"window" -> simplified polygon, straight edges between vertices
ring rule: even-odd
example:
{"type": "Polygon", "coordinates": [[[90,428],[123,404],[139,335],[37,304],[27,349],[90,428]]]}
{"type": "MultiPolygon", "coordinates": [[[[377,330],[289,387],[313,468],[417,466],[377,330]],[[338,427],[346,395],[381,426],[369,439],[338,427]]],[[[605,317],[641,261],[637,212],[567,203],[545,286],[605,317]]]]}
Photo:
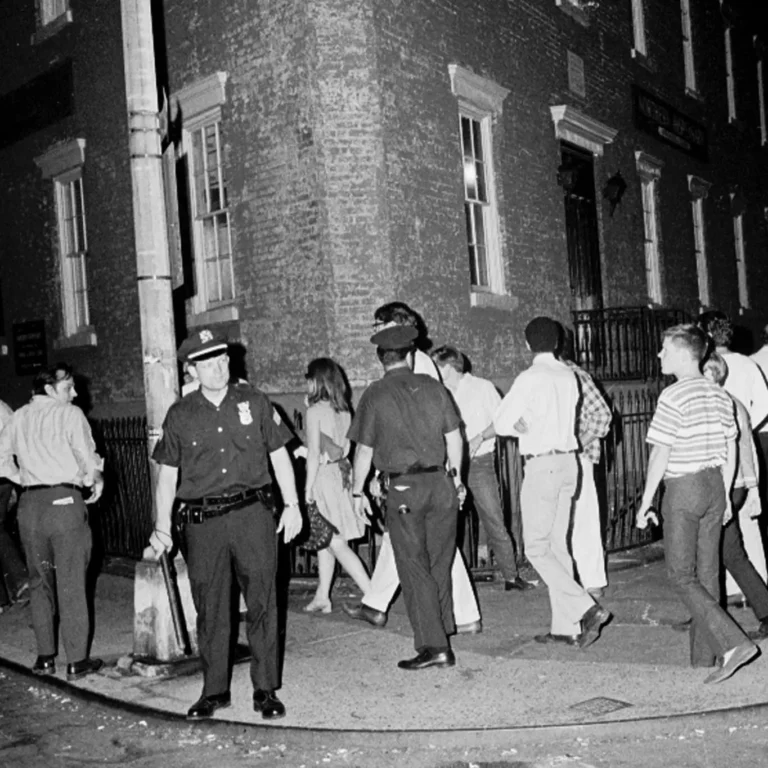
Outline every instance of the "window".
{"type": "Polygon", "coordinates": [[[55,34],[71,22],[73,18],[69,0],[37,0],[37,30],[32,36],[32,44],[38,43],[50,37],[55,34]]]}
{"type": "Polygon", "coordinates": [[[59,347],[87,345],[96,345],[96,337],[90,324],[90,316],[87,272],[88,250],[85,206],[83,188],[83,172],[85,149],[85,139],[76,139],[55,146],[35,160],[45,179],[50,179],[53,183],[57,238],[55,249],[58,255],[60,278],[61,314],[62,332],[55,345],[59,347]]]}
{"type": "Polygon", "coordinates": [[[763,59],[763,52],[764,48],[757,36],[755,36],[754,41],[757,54],[757,78],[758,98],[761,144],[764,145],[768,143],[768,117],[766,113],[765,89],[763,59]]]}
{"type": "Polygon", "coordinates": [[[732,42],[732,29],[727,25],[724,31],[725,53],[726,77],[728,114],[728,118],[731,122],[737,120],[736,93],[736,89],[734,76],[732,42]]]}
{"type": "Polygon", "coordinates": [[[663,166],[663,162],[643,152],[636,152],[636,165],[641,183],[642,203],[644,230],[644,245],[647,291],[650,302],[658,304],[663,304],[661,264],[661,245],[658,197],[658,184],[663,166]]]}
{"type": "Polygon", "coordinates": [[[689,174],[688,179],[691,198],[694,244],[694,249],[697,271],[699,302],[702,307],[711,306],[710,280],[706,247],[706,233],[704,217],[704,202],[707,197],[710,184],[704,180],[689,174]]]}
{"type": "Polygon", "coordinates": [[[647,57],[645,26],[644,17],[644,0],[632,0],[631,4],[632,8],[633,34],[633,38],[634,46],[632,50],[633,57],[647,57]]]}
{"type": "Polygon", "coordinates": [[[685,83],[686,91],[692,95],[697,95],[697,87],[694,54],[690,4],[690,0],[681,0],[682,30],[684,61],[685,83]]]}
{"type": "Polygon", "coordinates": [[[565,13],[584,26],[589,26],[588,10],[596,4],[590,0],[555,0],[556,5],[565,13]]]}
{"type": "Polygon", "coordinates": [[[567,54],[568,88],[570,92],[582,98],[586,98],[586,90],[584,60],[581,57],[569,50],[567,54]]]}
{"type": "Polygon", "coordinates": [[[230,202],[223,153],[222,105],[225,101],[226,73],[219,72],[175,94],[183,119],[183,151],[187,160],[196,280],[196,294],[192,301],[192,312],[202,324],[237,319],[237,309],[233,305],[235,298],[230,202]]]}
{"type": "Polygon", "coordinates": [[[495,297],[506,297],[504,273],[501,251],[498,209],[494,186],[492,124],[493,117],[500,113],[503,100],[508,94],[507,90],[456,65],[449,65],[449,71],[453,92],[459,102],[459,133],[463,172],[464,207],[469,267],[471,305],[504,306],[495,297]]]}
{"type": "Polygon", "coordinates": [[[741,310],[750,309],[750,303],[747,274],[746,257],[743,222],[744,210],[744,201],[741,191],[730,192],[733,220],[734,248],[737,272],[739,302],[741,310]]]}

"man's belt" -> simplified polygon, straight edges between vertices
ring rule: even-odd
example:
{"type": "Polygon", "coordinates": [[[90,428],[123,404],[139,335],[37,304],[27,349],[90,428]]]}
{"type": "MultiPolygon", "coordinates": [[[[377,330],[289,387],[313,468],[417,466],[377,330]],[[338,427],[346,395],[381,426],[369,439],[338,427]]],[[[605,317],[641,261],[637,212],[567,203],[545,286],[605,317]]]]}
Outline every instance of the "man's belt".
{"type": "Polygon", "coordinates": [[[569,450],[565,450],[554,449],[538,454],[531,454],[523,455],[524,460],[528,461],[532,459],[545,456],[558,455],[566,455],[576,453],[576,449],[569,450]]]}
{"type": "Polygon", "coordinates": [[[401,472],[392,472],[386,473],[389,479],[392,480],[403,476],[407,476],[432,473],[441,472],[445,472],[445,467],[441,465],[431,466],[426,467],[416,466],[401,472]]]}
{"type": "Polygon", "coordinates": [[[274,498],[271,485],[266,485],[256,489],[249,489],[236,493],[217,496],[209,496],[198,499],[182,500],[182,506],[178,513],[178,520],[181,525],[202,523],[206,519],[218,517],[248,505],[254,501],[259,501],[272,510],[274,503],[274,498]]]}
{"type": "Polygon", "coordinates": [[[59,483],[50,485],[44,484],[39,484],[26,486],[22,486],[23,491],[30,491],[50,489],[61,488],[76,490],[82,492],[83,490],[82,486],[71,483],[59,483]]]}

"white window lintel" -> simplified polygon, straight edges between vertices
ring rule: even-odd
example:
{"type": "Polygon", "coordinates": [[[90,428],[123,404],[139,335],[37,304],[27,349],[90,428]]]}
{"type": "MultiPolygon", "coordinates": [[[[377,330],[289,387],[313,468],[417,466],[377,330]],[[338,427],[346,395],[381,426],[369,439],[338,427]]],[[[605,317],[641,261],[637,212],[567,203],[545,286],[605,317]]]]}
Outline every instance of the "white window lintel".
{"type": "Polygon", "coordinates": [[[664,166],[664,161],[645,152],[636,150],[635,154],[637,171],[643,180],[648,181],[658,180],[661,176],[661,172],[664,166]]]}
{"type": "Polygon", "coordinates": [[[182,120],[186,120],[210,111],[226,103],[226,84],[228,77],[227,73],[223,71],[218,71],[181,89],[174,94],[173,98],[177,103],[182,113],[182,120]]]}
{"type": "Polygon", "coordinates": [[[711,183],[697,176],[689,174],[687,177],[690,194],[693,199],[706,199],[711,185],[711,183]]]}
{"type": "Polygon", "coordinates": [[[451,82],[451,88],[453,93],[460,101],[492,114],[501,114],[503,102],[510,91],[487,78],[475,74],[458,64],[449,64],[448,68],[451,82]]]}
{"type": "Polygon", "coordinates": [[[600,158],[603,154],[604,145],[612,143],[618,133],[618,131],[568,105],[558,105],[550,107],[551,116],[554,123],[556,138],[573,144],[589,151],[600,158]]]}
{"type": "Polygon", "coordinates": [[[40,169],[44,179],[56,177],[69,170],[84,165],[86,141],[83,137],[57,144],[38,157],[34,158],[34,162],[40,169]]]}

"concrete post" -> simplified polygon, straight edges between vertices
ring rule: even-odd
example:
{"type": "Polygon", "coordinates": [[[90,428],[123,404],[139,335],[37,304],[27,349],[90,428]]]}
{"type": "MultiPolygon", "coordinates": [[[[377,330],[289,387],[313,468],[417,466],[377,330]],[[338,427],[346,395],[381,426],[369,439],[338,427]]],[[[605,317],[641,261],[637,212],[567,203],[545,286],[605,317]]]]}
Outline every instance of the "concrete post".
{"type": "MultiPolygon", "coordinates": [[[[148,449],[150,456],[160,436],[162,423],[169,406],[177,399],[179,385],[173,317],[172,291],[163,182],[151,7],[150,0],[121,0],[121,7],[135,239],[143,366],[148,430],[148,449]]],[[[165,590],[155,563],[141,565],[136,571],[135,594],[137,610],[134,623],[134,654],[140,656],[159,654],[167,656],[157,660],[165,661],[178,654],[177,644],[164,636],[171,626],[167,597],[157,590],[165,590]],[[155,620],[147,621],[147,606],[154,606],[155,620]]],[[[153,489],[156,482],[156,466],[151,461],[153,489]]]]}

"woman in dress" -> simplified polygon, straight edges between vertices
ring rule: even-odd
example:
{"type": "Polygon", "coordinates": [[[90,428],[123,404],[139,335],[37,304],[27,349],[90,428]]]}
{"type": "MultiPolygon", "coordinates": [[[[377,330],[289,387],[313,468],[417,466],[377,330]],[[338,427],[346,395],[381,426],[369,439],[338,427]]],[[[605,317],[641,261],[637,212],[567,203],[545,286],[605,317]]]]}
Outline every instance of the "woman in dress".
{"type": "Polygon", "coordinates": [[[370,589],[371,582],[363,564],[347,542],[364,536],[367,520],[356,516],[351,494],[351,465],[348,458],[350,444],[346,436],[351,420],[351,411],[347,384],[341,367],[330,358],[317,358],[310,363],[306,375],[308,389],[306,423],[307,453],[307,471],[305,497],[307,503],[315,502],[320,512],[339,532],[332,540],[328,548],[318,551],[318,584],[314,599],[303,608],[308,612],[330,613],[332,609],[330,595],[335,565],[337,560],[365,595],[370,589]]]}

